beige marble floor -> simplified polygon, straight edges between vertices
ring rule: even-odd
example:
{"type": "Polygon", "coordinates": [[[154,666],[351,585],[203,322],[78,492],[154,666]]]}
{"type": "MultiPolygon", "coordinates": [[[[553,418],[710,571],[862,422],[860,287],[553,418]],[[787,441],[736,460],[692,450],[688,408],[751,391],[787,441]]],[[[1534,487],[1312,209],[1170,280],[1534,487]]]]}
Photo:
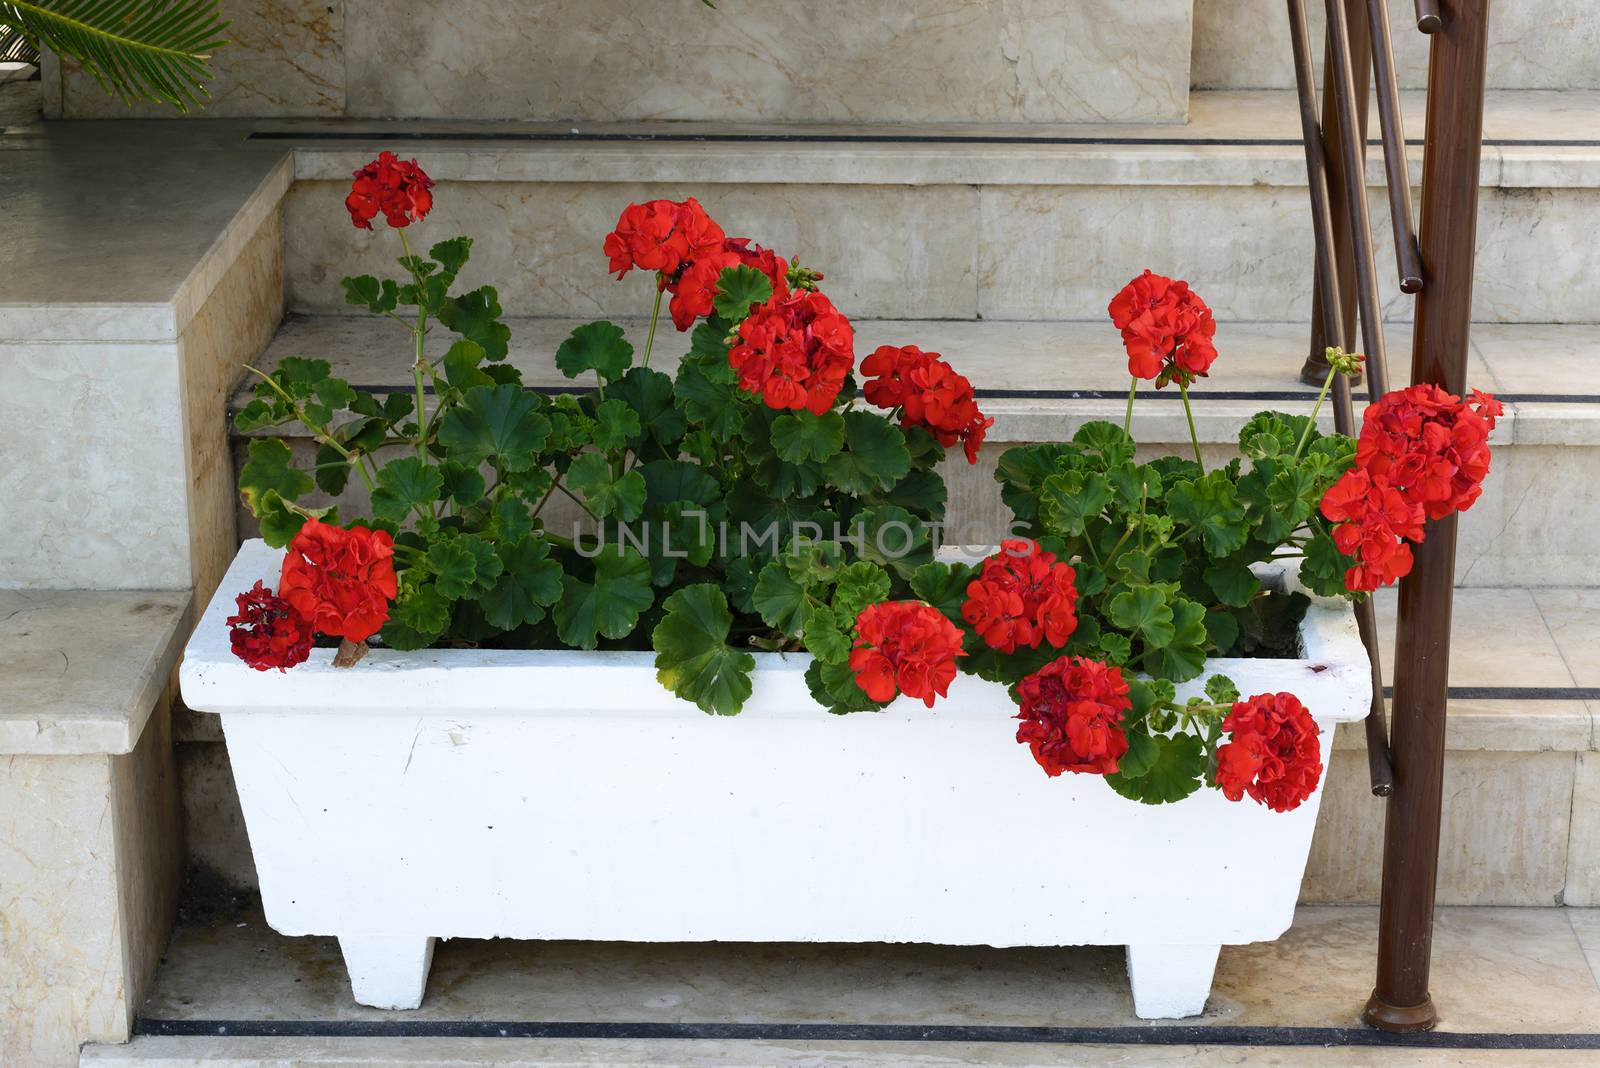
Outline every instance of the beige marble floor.
{"type": "MultiPolygon", "coordinates": [[[[832,1023],[1051,1026],[1135,1026],[1120,948],[1007,949],[913,946],[552,943],[459,940],[439,944],[424,1006],[411,1013],[388,1013],[354,1005],[335,941],[325,938],[284,938],[267,929],[258,914],[178,930],[143,1013],[154,1019],[832,1023]]],[[[1600,950],[1600,922],[1593,911],[1551,908],[1446,908],[1437,923],[1432,990],[1445,1031],[1524,1033],[1600,1032],[1600,991],[1590,962],[1600,950]]],[[[1279,942],[1224,948],[1207,1013],[1190,1024],[1260,1027],[1353,1027],[1372,984],[1377,910],[1357,907],[1302,907],[1292,929],[1279,942]]]]}

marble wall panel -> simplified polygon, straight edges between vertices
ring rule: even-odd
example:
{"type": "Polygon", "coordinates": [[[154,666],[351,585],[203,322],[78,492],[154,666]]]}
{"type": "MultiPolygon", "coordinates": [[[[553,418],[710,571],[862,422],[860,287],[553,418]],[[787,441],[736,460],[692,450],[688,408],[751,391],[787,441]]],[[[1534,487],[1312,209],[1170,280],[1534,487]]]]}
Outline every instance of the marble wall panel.
{"type": "MultiPolygon", "coordinates": [[[[1595,21],[1592,0],[1496,0],[1490,21],[1487,75],[1490,89],[1559,89],[1600,87],[1600,22],[1595,21]]],[[[1291,88],[1294,81],[1285,8],[1279,0],[1195,0],[1192,83],[1195,88],[1216,89],[1291,88]]],[[[1426,84],[1428,38],[1416,30],[1413,5],[1407,0],[1388,4],[1397,69],[1403,88],[1423,88],[1426,84]]],[[[1313,41],[1322,41],[1324,21],[1322,3],[1306,4],[1313,41]]]]}
{"type": "Polygon", "coordinates": [[[1600,572],[1600,486],[1593,477],[1600,464],[1600,450],[1594,447],[1519,445],[1497,449],[1482,497],[1458,521],[1457,584],[1471,586],[1554,586],[1593,583],[1600,572]]]}
{"type": "Polygon", "coordinates": [[[283,308],[283,230],[281,209],[273,212],[245,247],[180,336],[187,467],[189,545],[196,604],[206,603],[237,549],[234,471],[230,454],[228,400],[244,372],[243,367],[260,353],[281,321],[283,308]]]}
{"type": "MultiPolygon", "coordinates": [[[[1304,186],[985,186],[980,188],[979,311],[987,319],[1100,319],[1111,295],[1146,266],[1191,281],[1223,320],[1307,321],[1310,311],[1312,247],[1304,186]]],[[[1483,189],[1480,210],[1473,320],[1483,322],[1594,322],[1600,314],[1600,276],[1582,267],[1591,258],[1586,236],[1600,226],[1600,189],[1483,189]]],[[[1398,292],[1387,210],[1377,191],[1370,200],[1380,294],[1386,320],[1411,320],[1415,301],[1398,292]]]]}
{"type": "Polygon", "coordinates": [[[66,757],[0,756],[0,1064],[47,1068],[75,1066],[83,1041],[126,1041],[131,1021],[170,932],[181,844],[166,706],[162,705],[132,753],[115,757],[96,755],[66,757]]]}
{"type": "Polygon", "coordinates": [[[1564,904],[1576,906],[1600,906],[1600,753],[1589,752],[1578,754],[1569,851],[1568,876],[1564,896],[1564,904]]]}
{"type": "Polygon", "coordinates": [[[0,585],[32,588],[181,589],[191,585],[182,411],[176,345],[169,343],[42,344],[0,343],[0,457],[29,457],[29,463],[0,465],[0,500],[6,516],[0,526],[0,585]]]}
{"type": "MultiPolygon", "coordinates": [[[[1546,906],[1559,903],[1567,880],[1569,831],[1577,755],[1569,752],[1513,753],[1449,751],[1446,756],[1437,901],[1442,905],[1507,905],[1546,906]]],[[[1365,752],[1341,749],[1334,752],[1302,892],[1303,902],[1374,905],[1380,896],[1384,803],[1370,794],[1365,752]]]]}
{"type": "Polygon", "coordinates": [[[1082,0],[1068,5],[1036,0],[821,0],[803,5],[720,2],[713,11],[698,0],[587,0],[534,0],[513,5],[502,0],[468,0],[445,6],[421,6],[398,0],[345,0],[349,112],[352,116],[586,120],[651,119],[781,121],[1182,122],[1186,114],[1190,41],[1190,0],[1082,0]]]}
{"type": "MultiPolygon", "coordinates": [[[[212,97],[203,110],[189,114],[209,118],[262,117],[320,117],[341,115],[345,106],[345,0],[221,0],[220,13],[229,23],[224,34],[229,43],[216,51],[210,66],[216,78],[209,87],[212,97]]],[[[107,94],[92,77],[69,61],[60,64],[58,117],[77,118],[173,117],[176,113],[168,106],[141,102],[131,106],[107,94]]]]}
{"type": "MultiPolygon", "coordinates": [[[[653,291],[648,280],[635,273],[617,283],[609,274],[600,245],[629,201],[696,196],[731,235],[746,235],[825,272],[824,290],[848,316],[867,318],[974,318],[977,310],[975,257],[978,195],[971,187],[660,185],[548,183],[451,182],[435,187],[435,210],[411,237],[421,245],[466,232],[474,238],[473,256],[462,277],[462,285],[495,284],[507,315],[574,316],[648,316],[653,291]]],[[[291,189],[286,206],[286,267],[289,311],[317,313],[345,312],[338,279],[352,273],[394,274],[399,242],[385,227],[371,233],[351,227],[343,203],[345,183],[301,181],[291,189]]]]}

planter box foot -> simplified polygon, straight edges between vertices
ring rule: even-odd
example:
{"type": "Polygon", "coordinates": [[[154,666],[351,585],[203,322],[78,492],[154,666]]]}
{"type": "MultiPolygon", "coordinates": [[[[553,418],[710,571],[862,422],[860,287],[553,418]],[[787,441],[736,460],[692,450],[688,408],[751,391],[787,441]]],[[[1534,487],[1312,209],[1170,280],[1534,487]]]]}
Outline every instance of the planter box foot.
{"type": "Polygon", "coordinates": [[[415,1009],[421,1005],[436,941],[434,937],[382,936],[341,936],[339,942],[350,978],[354,999],[358,1004],[381,1009],[415,1009]]]}
{"type": "Polygon", "coordinates": [[[1143,1019],[1172,1019],[1198,1015],[1204,1011],[1220,949],[1220,945],[1162,944],[1127,945],[1127,963],[1136,1015],[1143,1019]]]}

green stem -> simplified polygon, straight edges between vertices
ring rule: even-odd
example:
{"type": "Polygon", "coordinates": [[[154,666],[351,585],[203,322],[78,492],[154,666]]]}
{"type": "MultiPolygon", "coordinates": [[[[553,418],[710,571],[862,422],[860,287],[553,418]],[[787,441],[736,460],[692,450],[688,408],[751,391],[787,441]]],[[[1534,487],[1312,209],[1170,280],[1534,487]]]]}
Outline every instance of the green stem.
{"type": "Polygon", "coordinates": [[[1300,457],[1309,440],[1321,407],[1338,371],[1330,366],[1329,371],[1319,392],[1310,418],[1303,430],[1293,455],[1297,461],[1300,457]]]}
{"type": "Polygon", "coordinates": [[[415,258],[411,251],[406,233],[406,228],[397,228],[401,242],[415,286],[418,303],[417,322],[414,328],[415,353],[413,373],[418,431],[417,450],[419,458],[426,461],[427,455],[428,421],[426,415],[423,369],[426,361],[424,351],[427,315],[426,309],[424,280],[411,265],[415,258]]]}
{"type": "Polygon", "coordinates": [[[1179,387],[1196,461],[1204,472],[1204,463],[1199,444],[1188,393],[1187,386],[1180,381],[1179,387]]]}
{"type": "Polygon", "coordinates": [[[662,299],[662,291],[658,286],[647,335],[646,343],[642,359],[642,366],[648,368],[654,339],[656,333],[662,299]]]}
{"type": "Polygon", "coordinates": [[[1137,376],[1131,376],[1124,422],[1124,431],[1131,434],[1131,420],[1138,380],[1137,376]]]}
{"type": "Polygon", "coordinates": [[[318,426],[308,419],[304,410],[297,400],[280,386],[274,378],[247,364],[244,369],[257,376],[293,407],[296,419],[311,430],[315,439],[331,448],[356,470],[363,480],[370,492],[375,488],[375,484],[356,455],[336,440],[332,435],[330,428],[318,426]]]}

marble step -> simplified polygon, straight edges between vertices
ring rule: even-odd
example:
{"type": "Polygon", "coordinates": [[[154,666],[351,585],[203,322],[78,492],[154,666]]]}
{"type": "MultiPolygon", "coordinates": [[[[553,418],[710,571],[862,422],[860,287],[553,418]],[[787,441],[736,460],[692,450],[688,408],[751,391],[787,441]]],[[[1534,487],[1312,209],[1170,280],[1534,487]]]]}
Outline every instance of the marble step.
{"type": "MultiPolygon", "coordinates": [[[[1495,433],[1496,465],[1479,502],[1461,526],[1457,581],[1474,586],[1600,585],[1600,391],[1583,385],[1586,369],[1600,365],[1600,327],[1481,324],[1474,330],[1468,382],[1507,397],[1507,413],[1495,433]]],[[[858,356],[883,343],[913,344],[942,353],[973,380],[996,423],[976,467],[955,456],[944,464],[952,514],[968,542],[996,539],[1008,518],[992,475],[1005,444],[1067,438],[1085,420],[1123,418],[1128,378],[1117,335],[1106,322],[862,320],[856,321],[858,356]]],[[[1292,323],[1224,323],[1216,338],[1222,354],[1209,379],[1195,388],[1197,434],[1210,455],[1219,461],[1229,455],[1242,423],[1264,407],[1309,413],[1315,391],[1297,380],[1306,345],[1306,327],[1292,323]]],[[[381,391],[410,390],[408,336],[396,323],[370,317],[290,316],[257,362],[268,369],[284,356],[314,356],[331,360],[337,373],[357,385],[381,391]]],[[[514,318],[510,358],[534,385],[559,388],[568,383],[553,366],[553,352],[577,321],[514,318]]],[[[1135,408],[1133,433],[1141,442],[1163,449],[1187,448],[1187,427],[1175,390],[1145,391],[1135,408]]],[[[658,335],[656,366],[670,370],[687,345],[671,328],[658,335]]],[[[1396,323],[1387,330],[1397,379],[1408,364],[1409,326],[1396,323]]],[[[352,482],[341,503],[360,509],[362,491],[352,482]]],[[[247,441],[234,435],[234,470],[244,463],[247,441]]],[[[248,400],[250,385],[241,381],[231,403],[235,411],[248,400]]],[[[295,445],[309,465],[314,446],[302,432],[295,445]]],[[[639,321],[623,320],[637,345],[644,334],[639,321]]],[[[253,519],[241,512],[241,535],[253,532],[253,519]]],[[[441,352],[448,339],[435,335],[429,341],[441,352]]]]}
{"type": "MultiPolygon", "coordinates": [[[[746,235],[824,270],[837,302],[863,317],[1050,320],[1099,317],[1111,293],[1146,266],[1189,279],[1225,320],[1300,321],[1309,318],[1312,256],[1304,158],[1292,91],[1196,92],[1187,125],[807,124],[654,123],[564,124],[407,123],[402,129],[353,122],[260,124],[255,133],[293,148],[295,184],[286,198],[286,295],[291,311],[338,312],[341,275],[384,272],[395,254],[393,235],[355,231],[342,223],[349,173],[383,147],[416,157],[437,181],[434,214],[411,236],[424,242],[467,232],[479,241],[466,278],[496,284],[507,311],[518,315],[570,316],[635,312],[642,284],[611,280],[599,245],[625,203],[652,197],[698,197],[731,233],[746,235]]],[[[1499,322],[1585,322],[1600,319],[1600,274],[1587,270],[1590,235],[1600,221],[1600,91],[1493,91],[1487,105],[1475,319],[1499,322]]],[[[1374,149],[1369,174],[1375,242],[1386,317],[1409,319],[1414,301],[1398,293],[1379,152],[1374,149]]],[[[1420,178],[1421,93],[1405,98],[1413,182],[1420,178]]]]}
{"type": "MultiPolygon", "coordinates": [[[[443,1066],[741,1068],[840,1065],[904,1066],[1273,1065],[1345,1066],[1393,1061],[1356,1020],[1372,984],[1377,909],[1302,907],[1289,931],[1276,943],[1223,947],[1206,1014],[1184,1022],[1183,1033],[1142,1025],[1132,1016],[1120,947],[1018,948],[859,945],[634,945],[610,943],[448,941],[439,944],[426,1002],[408,1014],[366,1009],[353,1004],[333,939],[278,937],[253,911],[177,931],[141,1016],[142,1034],[127,1046],[88,1045],[79,1063],[104,1068],[443,1066]]],[[[1600,924],[1592,909],[1441,909],[1437,919],[1431,992],[1442,1010],[1441,1037],[1464,1048],[1407,1050],[1404,1063],[1429,1066],[1589,1064],[1600,1017],[1600,989],[1591,970],[1600,924]]]]}

